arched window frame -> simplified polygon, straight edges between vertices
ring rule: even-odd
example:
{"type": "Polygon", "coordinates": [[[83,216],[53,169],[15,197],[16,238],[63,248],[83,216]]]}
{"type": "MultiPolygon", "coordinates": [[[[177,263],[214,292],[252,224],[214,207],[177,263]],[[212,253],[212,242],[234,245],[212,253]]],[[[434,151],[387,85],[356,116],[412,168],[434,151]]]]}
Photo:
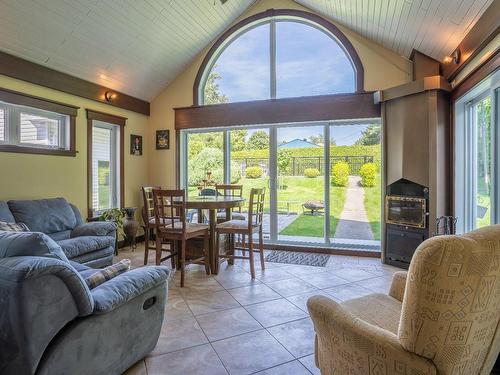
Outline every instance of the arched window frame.
{"type": "MultiPolygon", "coordinates": [[[[285,21],[291,21],[305,24],[316,28],[331,37],[344,51],[351,64],[355,74],[355,81],[356,93],[360,93],[364,92],[364,69],[361,61],[355,49],[347,37],[333,24],[327,20],[312,13],[298,10],[284,9],[270,9],[268,10],[251,16],[237,23],[230,28],[219,37],[209,50],[201,64],[194,82],[193,91],[193,105],[203,105],[204,91],[205,85],[212,68],[226,48],[235,40],[243,34],[254,28],[269,23],[271,28],[275,28],[276,22],[285,21]]],[[[276,70],[275,63],[275,58],[272,53],[270,69],[271,100],[275,99],[276,95],[276,79],[275,74],[276,70]]],[[[273,29],[271,31],[271,45],[275,42],[273,29]]],[[[271,46],[272,50],[276,46],[271,46]]]]}

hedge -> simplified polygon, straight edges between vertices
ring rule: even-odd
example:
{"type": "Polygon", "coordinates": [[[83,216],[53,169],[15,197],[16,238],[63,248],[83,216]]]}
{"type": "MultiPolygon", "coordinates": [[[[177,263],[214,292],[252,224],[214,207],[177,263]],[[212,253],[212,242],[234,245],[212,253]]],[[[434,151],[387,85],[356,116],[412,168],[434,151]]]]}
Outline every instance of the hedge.
{"type": "Polygon", "coordinates": [[[367,187],[371,187],[375,186],[377,173],[377,165],[374,163],[365,163],[360,169],[361,182],[362,186],[367,187]]]}
{"type": "Polygon", "coordinates": [[[332,168],[331,182],[334,186],[345,187],[348,185],[348,178],[350,171],[349,164],[345,162],[339,162],[335,164],[334,164],[332,168]]]}

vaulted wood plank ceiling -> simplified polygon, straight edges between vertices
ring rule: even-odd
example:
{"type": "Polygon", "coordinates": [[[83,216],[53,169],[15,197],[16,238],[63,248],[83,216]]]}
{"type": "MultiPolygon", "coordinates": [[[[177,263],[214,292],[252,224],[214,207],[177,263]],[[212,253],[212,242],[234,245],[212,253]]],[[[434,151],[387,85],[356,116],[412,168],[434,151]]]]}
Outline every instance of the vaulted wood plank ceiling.
{"type": "MultiPolygon", "coordinates": [[[[193,59],[200,52],[252,4],[256,0],[229,0],[223,5],[217,0],[0,0],[0,50],[95,83],[101,84],[142,99],[150,100],[160,93],[193,59]]],[[[406,57],[415,48],[437,59],[441,59],[452,52],[493,0],[296,0],[301,4],[406,57]]]]}

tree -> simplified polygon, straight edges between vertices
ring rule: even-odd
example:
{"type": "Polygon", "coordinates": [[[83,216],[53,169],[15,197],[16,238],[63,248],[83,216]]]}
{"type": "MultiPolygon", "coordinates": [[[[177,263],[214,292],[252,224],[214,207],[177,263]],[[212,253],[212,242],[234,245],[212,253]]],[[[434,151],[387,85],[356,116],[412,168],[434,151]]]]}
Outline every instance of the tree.
{"type": "Polygon", "coordinates": [[[231,133],[231,151],[241,151],[245,149],[246,143],[246,138],[248,134],[248,131],[244,129],[239,129],[241,130],[232,130],[231,133]]]}
{"type": "Polygon", "coordinates": [[[227,96],[221,93],[219,85],[217,82],[222,78],[220,74],[215,71],[215,65],[210,73],[205,84],[204,95],[204,104],[214,104],[227,103],[229,100],[227,96]]]}
{"type": "Polygon", "coordinates": [[[314,144],[322,146],[324,143],[324,138],[323,134],[319,134],[317,135],[313,135],[309,136],[308,141],[314,144]]]}
{"type": "Polygon", "coordinates": [[[267,149],[269,146],[269,137],[266,131],[262,130],[259,130],[252,133],[247,142],[247,148],[251,150],[258,150],[267,149]]]}
{"type": "Polygon", "coordinates": [[[371,124],[364,130],[363,131],[361,137],[357,140],[355,144],[358,145],[366,145],[364,146],[380,144],[381,140],[381,126],[378,124],[371,124]]]}

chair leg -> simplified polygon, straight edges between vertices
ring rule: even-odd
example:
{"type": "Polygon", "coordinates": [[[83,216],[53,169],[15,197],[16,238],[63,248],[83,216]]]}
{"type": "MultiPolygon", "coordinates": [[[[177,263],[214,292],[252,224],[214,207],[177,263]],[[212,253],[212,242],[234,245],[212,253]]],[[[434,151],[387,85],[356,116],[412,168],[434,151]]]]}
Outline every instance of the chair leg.
{"type": "Polygon", "coordinates": [[[161,261],[162,244],[162,240],[160,236],[158,234],[156,237],[156,265],[160,265],[161,261]]]}
{"type": "Polygon", "coordinates": [[[253,243],[253,239],[251,235],[249,235],[248,244],[249,256],[250,264],[250,268],[251,278],[254,279],[255,279],[255,269],[254,262],[253,243]]]}
{"type": "Polygon", "coordinates": [[[144,265],[147,265],[148,261],[149,245],[149,228],[146,227],[144,231],[145,242],[144,255],[144,265]]]}
{"type": "Polygon", "coordinates": [[[181,287],[184,287],[185,273],[185,253],[186,241],[183,239],[181,242],[180,259],[181,279],[181,287]]]}
{"type": "Polygon", "coordinates": [[[259,230],[259,246],[260,256],[261,270],[265,270],[264,253],[263,242],[263,238],[262,225],[259,230]]]}
{"type": "Polygon", "coordinates": [[[219,254],[220,238],[220,233],[216,231],[215,232],[215,236],[214,257],[217,262],[219,262],[219,258],[220,252],[219,254]]]}
{"type": "Polygon", "coordinates": [[[171,241],[169,244],[170,249],[171,261],[171,265],[172,269],[175,269],[176,267],[176,260],[175,249],[174,245],[175,241],[171,241]]]}
{"type": "Polygon", "coordinates": [[[209,275],[210,275],[211,272],[210,267],[210,261],[209,242],[209,232],[207,231],[204,236],[204,246],[205,266],[206,274],[209,275]]]}

